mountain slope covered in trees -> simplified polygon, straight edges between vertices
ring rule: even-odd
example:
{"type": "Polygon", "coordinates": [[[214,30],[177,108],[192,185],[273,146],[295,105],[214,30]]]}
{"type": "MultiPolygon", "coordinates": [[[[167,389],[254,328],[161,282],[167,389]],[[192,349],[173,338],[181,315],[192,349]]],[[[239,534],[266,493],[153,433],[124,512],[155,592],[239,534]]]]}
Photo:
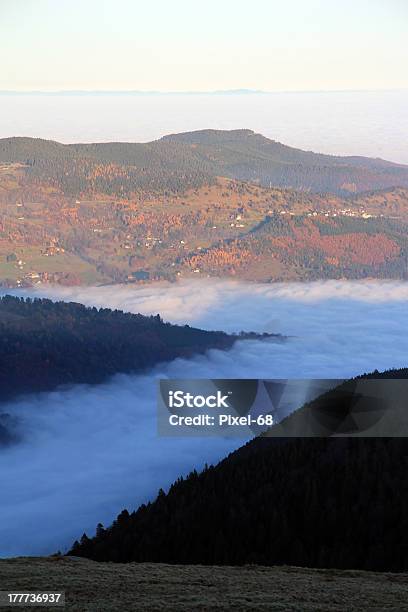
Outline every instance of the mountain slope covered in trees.
{"type": "Polygon", "coordinates": [[[247,129],[226,131],[208,130],[171,135],[146,144],[134,143],[62,144],[56,142],[29,138],[9,138],[0,140],[0,163],[25,163],[29,175],[34,179],[48,182],[68,195],[77,196],[85,193],[96,192],[119,196],[142,190],[183,192],[187,189],[210,183],[218,176],[248,181],[256,181],[265,186],[289,187],[306,191],[345,194],[383,188],[408,186],[408,167],[378,159],[359,157],[345,157],[317,154],[286,146],[247,129]]]}
{"type": "Polygon", "coordinates": [[[168,136],[151,143],[109,143],[64,145],[56,142],[27,138],[0,139],[0,282],[4,287],[29,286],[44,283],[56,283],[66,285],[141,282],[203,276],[231,277],[259,281],[309,280],[319,278],[407,278],[408,192],[408,167],[376,159],[322,155],[291,148],[247,130],[218,131],[205,130],[168,136]]]}
{"type": "MultiPolygon", "coordinates": [[[[160,491],[156,500],[131,513],[125,509],[108,529],[98,526],[96,536],[90,540],[85,534],[73,547],[70,553],[102,561],[144,561],[172,563],[293,565],[311,567],[399,571],[408,570],[408,489],[406,475],[408,456],[407,438],[276,438],[265,436],[254,439],[214,467],[209,467],[199,474],[194,471],[186,479],[180,478],[167,493],[160,491]]],[[[385,377],[408,378],[408,370],[386,372],[385,377]]],[[[295,412],[289,419],[296,421],[299,417],[295,412]]]]}
{"type": "Polygon", "coordinates": [[[213,163],[218,175],[248,181],[256,181],[265,186],[271,185],[315,192],[328,192],[342,194],[396,186],[406,186],[408,178],[408,167],[388,162],[384,160],[354,156],[346,157],[319,154],[290,147],[255,133],[251,130],[233,130],[229,131],[211,130],[204,130],[164,137],[164,141],[189,144],[204,161],[213,163]]]}
{"type": "Polygon", "coordinates": [[[59,385],[78,383],[99,383],[115,373],[138,372],[149,368],[160,362],[204,352],[211,348],[228,349],[239,338],[258,336],[250,334],[235,336],[220,332],[205,331],[188,326],[179,326],[164,322],[159,315],[149,317],[105,308],[90,308],[74,302],[53,302],[48,299],[27,299],[5,295],[0,300],[0,401],[22,393],[42,391],[52,389],[59,385]]]}
{"type": "Polygon", "coordinates": [[[188,256],[180,261],[185,268],[198,269],[205,274],[221,276],[237,276],[250,280],[271,281],[332,279],[395,278],[408,279],[408,225],[397,220],[380,217],[325,216],[295,215],[274,213],[266,216],[258,225],[239,237],[222,241],[188,256]]]}
{"type": "Polygon", "coordinates": [[[218,177],[214,183],[176,195],[164,192],[154,196],[147,192],[132,199],[96,196],[88,200],[68,198],[55,188],[28,180],[21,166],[0,166],[0,283],[5,287],[28,286],[44,283],[56,283],[69,285],[120,282],[141,282],[203,276],[232,277],[258,281],[307,280],[318,278],[407,278],[408,189],[397,188],[366,193],[347,198],[307,193],[286,189],[261,187],[255,184],[218,177]]]}

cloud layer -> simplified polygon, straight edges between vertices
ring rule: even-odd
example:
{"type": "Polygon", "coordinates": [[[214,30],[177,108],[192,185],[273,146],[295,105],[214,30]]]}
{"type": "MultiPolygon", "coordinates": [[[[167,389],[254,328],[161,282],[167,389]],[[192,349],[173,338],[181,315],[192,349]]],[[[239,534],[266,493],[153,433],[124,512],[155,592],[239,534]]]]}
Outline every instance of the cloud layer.
{"type": "Polygon", "coordinates": [[[342,378],[371,370],[408,365],[408,336],[405,323],[408,298],[408,283],[390,282],[328,282],[263,285],[207,280],[139,287],[121,286],[90,288],[40,288],[31,294],[150,314],[159,312],[167,321],[192,324],[209,329],[271,331],[288,334],[291,338],[284,344],[255,341],[239,341],[228,353],[214,350],[190,360],[181,359],[156,367],[148,376],[119,376],[100,386],[82,386],[26,398],[2,408],[20,417],[24,433],[23,443],[2,451],[0,474],[3,495],[0,513],[0,555],[43,554],[64,548],[85,530],[92,532],[99,519],[107,525],[123,507],[133,508],[156,495],[158,487],[167,487],[176,477],[208,462],[214,462],[241,444],[240,440],[205,438],[158,438],[156,434],[156,377],[179,378],[326,378],[342,378]]]}

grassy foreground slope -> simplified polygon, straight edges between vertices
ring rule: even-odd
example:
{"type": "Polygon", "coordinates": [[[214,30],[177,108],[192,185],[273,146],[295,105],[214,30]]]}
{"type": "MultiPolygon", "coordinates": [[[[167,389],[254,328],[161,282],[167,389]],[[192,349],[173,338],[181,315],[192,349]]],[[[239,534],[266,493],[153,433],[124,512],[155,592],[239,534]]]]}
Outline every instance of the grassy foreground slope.
{"type": "Polygon", "coordinates": [[[369,610],[408,611],[408,574],[402,574],[306,569],[291,567],[272,567],[252,566],[234,567],[172,566],[161,564],[110,564],[60,557],[45,558],[19,558],[0,561],[0,578],[3,589],[22,590],[65,590],[66,600],[66,610],[80,612],[153,611],[184,612],[217,610],[256,611],[283,611],[336,612],[369,610]]]}

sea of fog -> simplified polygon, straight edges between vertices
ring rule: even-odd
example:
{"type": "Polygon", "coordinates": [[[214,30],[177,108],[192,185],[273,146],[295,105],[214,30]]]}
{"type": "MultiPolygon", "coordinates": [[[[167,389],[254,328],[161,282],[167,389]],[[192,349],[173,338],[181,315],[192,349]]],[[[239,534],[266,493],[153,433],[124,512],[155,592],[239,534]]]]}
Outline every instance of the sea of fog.
{"type": "Polygon", "coordinates": [[[238,439],[196,438],[159,438],[156,434],[156,377],[192,378],[286,378],[293,377],[342,378],[372,370],[408,365],[408,337],[406,322],[408,282],[345,282],[329,281],[304,284],[293,283],[268,285],[206,280],[141,286],[109,286],[90,288],[67,288],[49,287],[31,291],[32,294],[149,314],[159,313],[168,321],[191,324],[209,329],[266,331],[286,334],[291,337],[283,344],[258,341],[240,341],[229,351],[209,350],[207,354],[190,359],[180,359],[158,366],[147,375],[119,375],[104,384],[93,386],[81,386],[25,398],[1,407],[19,418],[23,439],[19,444],[1,449],[0,476],[2,499],[0,510],[0,555],[37,555],[63,550],[85,530],[91,535],[98,521],[108,524],[124,507],[133,508],[155,496],[159,487],[165,488],[180,475],[214,462],[244,442],[238,439]]]}
{"type": "Polygon", "coordinates": [[[408,149],[406,143],[408,128],[408,90],[404,91],[293,93],[227,95],[0,95],[0,138],[12,136],[30,136],[57,140],[63,142],[132,141],[149,141],[170,133],[208,128],[223,129],[249,128],[288,145],[324,153],[380,157],[393,161],[408,164],[408,149]]]}

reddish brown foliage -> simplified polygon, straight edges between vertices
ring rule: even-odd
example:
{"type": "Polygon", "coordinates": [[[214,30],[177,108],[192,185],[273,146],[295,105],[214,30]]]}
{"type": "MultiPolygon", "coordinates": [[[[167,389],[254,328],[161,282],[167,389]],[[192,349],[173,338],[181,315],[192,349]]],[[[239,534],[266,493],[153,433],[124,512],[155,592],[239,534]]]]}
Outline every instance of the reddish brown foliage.
{"type": "Polygon", "coordinates": [[[315,249],[321,250],[328,257],[327,261],[333,265],[338,265],[341,260],[349,263],[367,265],[380,265],[389,259],[397,257],[400,252],[400,247],[390,238],[382,234],[349,233],[343,234],[321,235],[318,228],[309,219],[300,227],[292,226],[293,236],[274,237],[271,241],[274,246],[291,252],[295,251],[315,249]]]}

